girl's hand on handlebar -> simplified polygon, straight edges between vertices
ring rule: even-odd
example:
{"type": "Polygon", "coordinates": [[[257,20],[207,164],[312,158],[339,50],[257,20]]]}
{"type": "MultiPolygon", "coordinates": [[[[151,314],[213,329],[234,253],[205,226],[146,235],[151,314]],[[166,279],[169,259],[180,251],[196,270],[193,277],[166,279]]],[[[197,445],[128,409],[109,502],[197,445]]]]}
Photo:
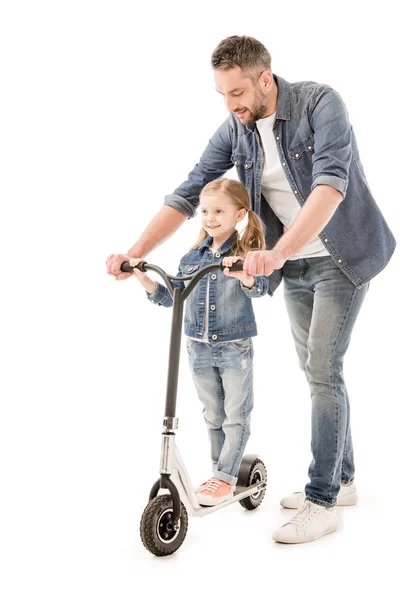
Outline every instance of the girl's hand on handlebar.
{"type": "Polygon", "coordinates": [[[226,267],[223,271],[225,275],[239,279],[245,287],[249,287],[249,288],[253,287],[254,283],[254,277],[248,275],[242,271],[229,272],[229,269],[233,264],[240,260],[245,260],[239,256],[231,256],[223,258],[222,264],[226,267]]]}
{"type": "MultiPolygon", "coordinates": [[[[132,276],[137,279],[146,290],[150,294],[154,293],[156,289],[156,283],[152,280],[144,273],[138,269],[133,269],[132,276]]],[[[140,263],[143,262],[143,258],[130,258],[129,263],[133,268],[140,263]]]]}
{"type": "MultiPolygon", "coordinates": [[[[145,273],[141,272],[139,269],[135,269],[132,273],[133,277],[137,278],[138,280],[142,280],[146,277],[145,273]]],[[[134,267],[140,263],[143,262],[143,258],[129,258],[128,261],[131,267],[134,267]]]]}

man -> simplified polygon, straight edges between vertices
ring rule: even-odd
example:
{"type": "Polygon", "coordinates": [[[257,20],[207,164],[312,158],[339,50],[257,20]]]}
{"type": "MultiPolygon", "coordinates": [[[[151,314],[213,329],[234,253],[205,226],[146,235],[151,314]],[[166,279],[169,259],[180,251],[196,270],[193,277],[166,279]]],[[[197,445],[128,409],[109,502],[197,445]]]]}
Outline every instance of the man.
{"type": "Polygon", "coordinates": [[[217,91],[223,95],[230,115],[211,139],[200,160],[183,184],[165,198],[165,205],[150,223],[136,244],[124,255],[111,255],[107,261],[108,272],[119,280],[130,276],[120,271],[120,263],[132,257],[143,257],[169,237],[188,218],[194,216],[200,191],[206,183],[221,176],[234,165],[252,200],[252,208],[266,224],[266,251],[249,252],[243,268],[250,275],[270,275],[271,293],[275,290],[283,275],[285,299],[298,356],[310,387],[312,402],[312,460],[305,492],[283,498],[281,505],[298,509],[295,518],[274,533],[274,540],[287,543],[309,542],[337,529],[335,505],[356,504],[355,472],[349,413],[349,401],[343,376],[343,360],[357,316],[366,294],[370,280],[385,267],[395,248],[395,240],[369,190],[359,156],[356,140],[344,105],[339,95],[331,87],[311,82],[290,83],[272,73],[270,55],[264,46],[254,38],[233,36],[222,41],[211,56],[217,91]]]}

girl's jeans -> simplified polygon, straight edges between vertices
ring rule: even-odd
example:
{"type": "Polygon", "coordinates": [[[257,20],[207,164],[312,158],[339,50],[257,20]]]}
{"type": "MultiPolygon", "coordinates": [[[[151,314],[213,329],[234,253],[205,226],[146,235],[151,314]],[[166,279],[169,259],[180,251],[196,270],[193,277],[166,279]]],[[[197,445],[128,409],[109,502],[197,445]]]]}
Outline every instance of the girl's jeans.
{"type": "Polygon", "coordinates": [[[341,483],[348,483],[353,480],[355,469],[350,424],[350,405],[343,375],[343,359],[349,344],[352,331],[369,285],[357,289],[328,256],[286,262],[283,269],[285,299],[300,366],[305,373],[311,390],[312,406],[312,435],[311,448],[313,457],[309,470],[310,481],[305,489],[307,499],[320,505],[328,507],[335,505],[341,483]]]}
{"type": "Polygon", "coordinates": [[[208,432],[211,445],[211,453],[213,476],[231,485],[235,485],[246,444],[250,434],[250,414],[253,407],[253,347],[251,338],[229,342],[216,342],[211,344],[188,339],[187,344],[190,365],[195,385],[200,399],[204,405],[203,414],[208,428],[208,432]]]}

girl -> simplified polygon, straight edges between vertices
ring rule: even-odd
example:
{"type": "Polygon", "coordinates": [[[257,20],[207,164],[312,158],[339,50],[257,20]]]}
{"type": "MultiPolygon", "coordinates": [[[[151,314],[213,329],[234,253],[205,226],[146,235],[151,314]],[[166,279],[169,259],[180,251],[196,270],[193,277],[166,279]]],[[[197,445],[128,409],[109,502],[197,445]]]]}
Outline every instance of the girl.
{"type": "MultiPolygon", "coordinates": [[[[213,476],[197,489],[197,497],[201,505],[213,506],[233,496],[241,461],[250,432],[250,415],[253,405],[253,355],[252,338],[257,332],[251,299],[265,295],[268,290],[268,278],[264,276],[253,277],[243,272],[229,272],[229,267],[240,258],[244,259],[249,250],[264,250],[265,244],[262,222],[250,208],[250,199],[245,187],[239,181],[223,178],[209,183],[203,189],[200,196],[202,227],[198,240],[188,253],[180,261],[178,276],[189,275],[210,264],[222,262],[226,268],[223,272],[213,272],[203,277],[186,300],[184,324],[190,365],[197,392],[204,406],[203,413],[207,425],[211,448],[213,476]],[[248,214],[248,223],[240,237],[235,226],[248,214]]],[[[149,298],[153,303],[168,307],[172,305],[172,298],[167,288],[136,269],[134,275],[146,290],[149,298]]],[[[129,263],[135,267],[142,259],[132,258],[129,263]]],[[[173,286],[184,287],[184,282],[174,281],[173,286]]]]}

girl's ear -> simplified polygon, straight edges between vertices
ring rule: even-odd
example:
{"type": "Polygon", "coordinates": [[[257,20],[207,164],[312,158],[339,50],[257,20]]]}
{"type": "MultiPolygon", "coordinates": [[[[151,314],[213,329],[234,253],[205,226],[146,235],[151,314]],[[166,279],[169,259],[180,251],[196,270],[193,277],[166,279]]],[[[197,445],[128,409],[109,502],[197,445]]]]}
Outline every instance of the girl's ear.
{"type": "Polygon", "coordinates": [[[240,209],[238,212],[237,217],[237,221],[241,221],[245,216],[247,211],[245,210],[247,209],[240,209]]]}

